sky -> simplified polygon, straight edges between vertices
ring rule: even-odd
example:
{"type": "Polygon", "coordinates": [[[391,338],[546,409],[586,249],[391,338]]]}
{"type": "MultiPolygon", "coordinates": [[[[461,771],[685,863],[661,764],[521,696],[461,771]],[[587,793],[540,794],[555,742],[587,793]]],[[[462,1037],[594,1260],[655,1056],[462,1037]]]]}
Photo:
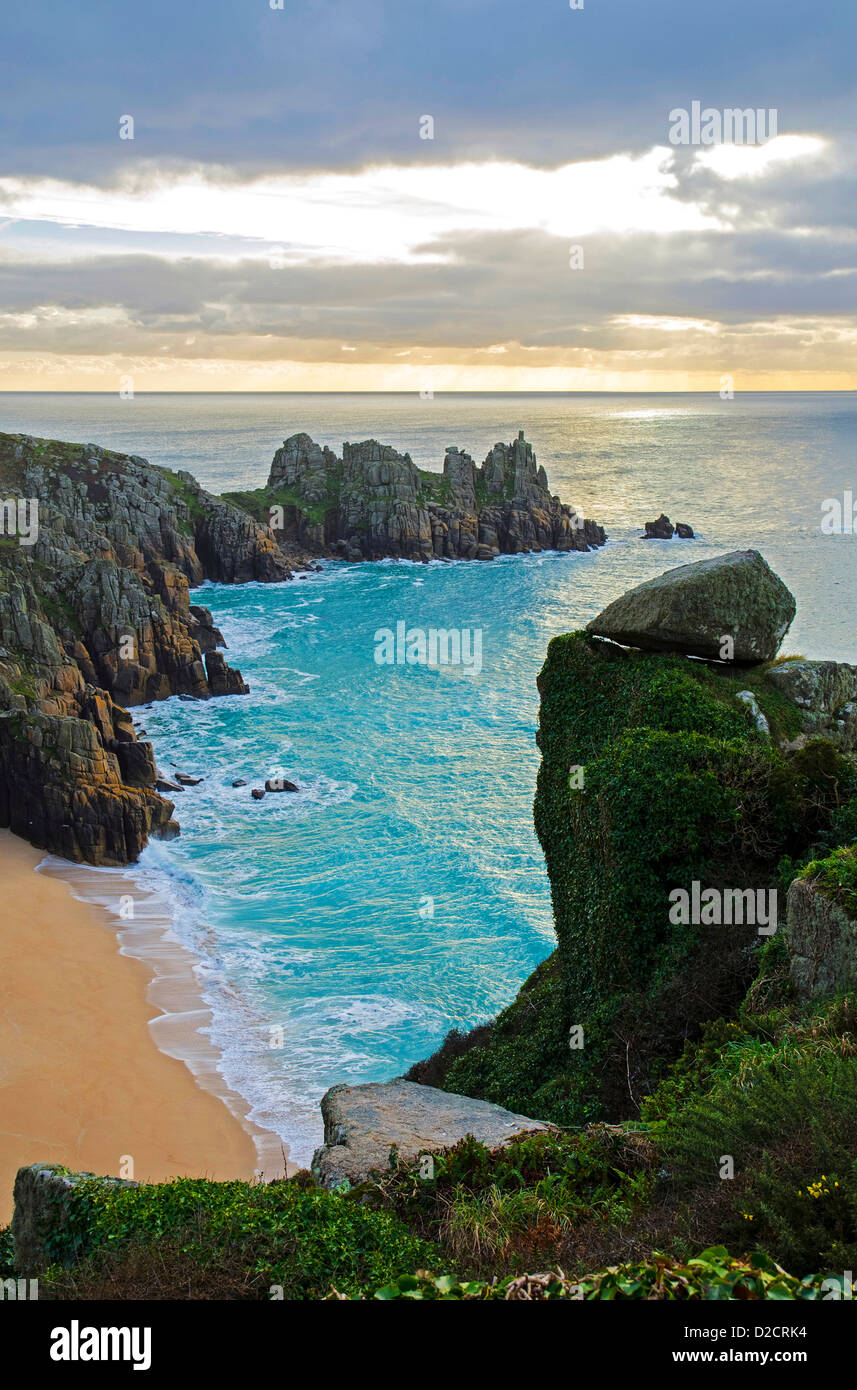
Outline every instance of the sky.
{"type": "Polygon", "coordinates": [[[730,390],[857,389],[857,3],[853,0],[575,0],[340,0],[82,0],[4,0],[0,38],[0,390],[730,390]],[[754,130],[724,112],[758,112],[754,130]]]}

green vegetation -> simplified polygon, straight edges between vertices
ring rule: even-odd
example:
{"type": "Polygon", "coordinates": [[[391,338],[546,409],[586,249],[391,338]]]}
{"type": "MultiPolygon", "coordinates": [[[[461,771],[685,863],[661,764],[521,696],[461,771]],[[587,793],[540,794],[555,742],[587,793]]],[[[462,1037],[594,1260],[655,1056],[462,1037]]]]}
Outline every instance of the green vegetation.
{"type": "Polygon", "coordinates": [[[534,1278],[509,1276],[497,1282],[455,1280],[454,1276],[435,1277],[422,1271],[418,1276],[404,1276],[375,1293],[375,1299],[459,1300],[532,1299],[572,1299],[590,1301],[636,1299],[718,1301],[737,1299],[815,1300],[823,1296],[818,1279],[811,1277],[800,1282],[757,1251],[742,1260],[731,1259],[724,1247],[713,1247],[682,1265],[657,1254],[649,1262],[619,1266],[572,1282],[560,1273],[534,1278]]]}
{"type": "MultiPolygon", "coordinates": [[[[492,1151],[470,1137],[425,1164],[391,1157],[389,1169],[346,1191],[328,1194],[306,1173],[268,1185],[187,1181],[138,1188],[83,1181],[65,1195],[40,1283],[43,1297],[266,1299],[276,1287],[285,1298],[473,1301],[503,1299],[813,1299],[828,1296],[820,1282],[857,1267],[857,994],[801,1001],[791,985],[787,941],[746,927],[676,926],[669,919],[673,888],[751,886],[781,895],[798,873],[857,917],[857,761],[821,737],[794,749],[801,713],[766,681],[765,668],[742,671],[625,650],[576,633],[552,641],[541,679],[540,769],[534,817],[551,879],[558,945],[497,1019],[466,1034],[453,1031],[435,1055],[411,1069],[410,1078],[498,1103],[556,1125],[492,1151]],[[775,737],[765,738],[737,693],[752,689],[775,737]]],[[[10,1267],[9,1239],[0,1232],[0,1269],[10,1267]]],[[[265,507],[297,503],[263,489],[265,507]]]]}
{"type": "Polygon", "coordinates": [[[14,1273],[14,1255],[11,1231],[11,1226],[0,1227],[0,1281],[13,1277],[14,1273]]]}
{"type": "Polygon", "coordinates": [[[268,1299],[280,1288],[285,1299],[347,1298],[475,1300],[504,1298],[665,1299],[829,1298],[821,1283],[855,1267],[857,1240],[857,998],[847,995],[801,1008],[788,991],[783,946],[775,939],[763,951],[757,976],[733,1017],[710,1021],[675,1061],[634,1122],[588,1125],[576,1132],[528,1133],[493,1151],[469,1137],[425,1164],[400,1162],[392,1151],[389,1170],[344,1192],[324,1192],[306,1172],[268,1186],[188,1180],[137,1188],[83,1180],[61,1197],[62,1213],[48,1247],[52,1264],[39,1274],[41,1297],[61,1299],[145,1298],[268,1299]],[[734,1160],[734,1177],[722,1176],[724,1155],[734,1160]]]}
{"type": "Polygon", "coordinates": [[[294,520],[300,515],[315,525],[323,524],[328,513],[336,508],[339,498],[338,490],[330,487],[324,497],[316,502],[309,502],[301,496],[298,489],[280,488],[263,488],[250,491],[224,493],[221,499],[242,509],[261,524],[270,525],[273,507],[281,507],[284,512],[284,520],[288,522],[290,513],[294,513],[294,520]]]}
{"type": "Polygon", "coordinates": [[[420,495],[419,500],[421,505],[433,504],[445,507],[451,507],[454,502],[451,486],[444,474],[429,470],[418,469],[420,485],[420,495]]]}
{"type": "Polygon", "coordinates": [[[790,739],[799,729],[799,710],[765,682],[764,668],[737,672],[677,657],[631,652],[576,632],[553,640],[539,682],[542,700],[539,742],[542,753],[534,816],[550,875],[558,941],[557,955],[528,981],[513,1004],[491,1026],[411,1071],[410,1075],[523,1112],[567,1126],[637,1114],[642,1097],[655,1088],[688,1039],[697,1039],[706,1021],[735,1011],[758,966],[759,939],[754,927],[676,926],[669,921],[670,890],[697,882],[716,889],[742,884],[781,892],[804,864],[835,846],[857,814],[856,763],[822,738],[789,755],[758,732],[737,691],[752,688],[773,730],[790,739]],[[584,768],[584,787],[575,788],[568,773],[575,766],[584,768]],[[583,1027],[583,1047],[569,1046],[571,1028],[583,1027]]]}
{"type": "Polygon", "coordinates": [[[48,1248],[52,1264],[38,1276],[43,1299],[151,1298],[262,1299],[366,1299],[791,1299],[826,1297],[820,1282],[853,1267],[857,1249],[857,1059],[857,1000],[841,997],[802,1014],[793,1004],[770,1009],[771,983],[781,964],[767,962],[735,1019],[711,1022],[698,1044],[689,1044],[633,1125],[593,1124],[576,1133],[530,1133],[493,1152],[469,1137],[425,1165],[392,1160],[389,1170],[344,1192],[327,1193],[306,1172],[266,1186],[186,1180],[137,1188],[85,1179],[61,1197],[63,1212],[48,1248]],[[735,1178],[724,1181],[719,1168],[727,1151],[735,1157],[735,1178]]]}
{"type": "Polygon", "coordinates": [[[174,501],[180,511],[177,521],[178,529],[192,537],[195,531],[195,523],[205,516],[205,508],[199,498],[197,491],[184,481],[172,470],[161,467],[161,471],[169,481],[174,501]],[[181,508],[188,514],[181,516],[181,508]]]}
{"type": "Polygon", "coordinates": [[[217,1290],[199,1296],[268,1298],[270,1286],[281,1286],[286,1299],[325,1298],[333,1287],[348,1295],[383,1283],[405,1268],[414,1268],[437,1259],[437,1249],[411,1234],[394,1215],[341,1199],[299,1179],[262,1185],[185,1180],[137,1187],[107,1185],[91,1179],[74,1186],[64,1198],[67,1218],[58,1226],[49,1252],[55,1263],[42,1277],[42,1297],[99,1297],[109,1287],[121,1288],[129,1277],[162,1284],[166,1297],[179,1269],[192,1274],[197,1287],[217,1290]]]}
{"type": "Polygon", "coordinates": [[[812,881],[827,896],[835,900],[850,915],[857,916],[857,845],[853,845],[837,847],[827,858],[811,860],[801,871],[800,877],[812,881]]]}

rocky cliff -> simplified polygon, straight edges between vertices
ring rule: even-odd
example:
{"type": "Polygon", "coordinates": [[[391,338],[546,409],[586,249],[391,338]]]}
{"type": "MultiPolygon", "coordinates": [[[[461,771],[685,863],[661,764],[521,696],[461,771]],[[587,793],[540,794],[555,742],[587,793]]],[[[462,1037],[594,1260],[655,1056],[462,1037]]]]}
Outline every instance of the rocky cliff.
{"type": "Polygon", "coordinates": [[[492,559],[496,554],[545,549],[583,550],[605,543],[604,531],[549,494],[546,476],[522,434],[511,445],[497,444],[478,469],[467,454],[449,448],[442,475],[417,470],[409,457],[373,440],[344,446],[342,459],[299,433],[276,453],[266,489],[219,499],[207,493],[192,476],[98,447],[0,434],[0,488],[5,499],[0,547],[0,824],[64,857],[103,865],[134,861],[150,835],[174,836],[173,804],[158,795],[152,746],[137,741],[127,707],[176,694],[197,698],[244,693],[242,675],[229,668],[218,648],[225,645],[207,609],[189,604],[189,589],[206,579],[226,583],[289,580],[296,547],[348,561],[393,556],[492,559]]]}
{"type": "Polygon", "coordinates": [[[275,454],[265,489],[227,496],[271,525],[275,535],[285,543],[296,543],[317,554],[356,561],[395,556],[423,562],[434,558],[492,560],[497,555],[546,550],[585,551],[604,544],[607,536],[597,523],[583,518],[550,493],[547,476],[521,431],[513,443],[497,443],[480,466],[455,446],[447,449],[441,474],[415,467],[411,457],[375,440],[344,444],[341,458],[303,433],[292,435],[275,454]]]}
{"type": "Polygon", "coordinates": [[[699,1038],[709,1020],[733,1017],[758,971],[767,940],[784,953],[782,989],[828,993],[855,988],[854,894],[838,905],[824,897],[824,884],[839,884],[854,862],[851,852],[835,852],[857,836],[857,765],[854,729],[855,668],[837,663],[771,659],[794,614],[794,599],[755,552],[738,552],[673,571],[617,600],[583,631],[554,638],[539,680],[541,763],[534,818],[551,884],[558,948],[524,985],[516,1001],[493,1023],[464,1036],[452,1034],[438,1054],[413,1068],[407,1076],[564,1125],[632,1115],[689,1042],[699,1038]],[[670,913],[678,892],[691,901],[705,892],[716,910],[680,920],[670,913]],[[709,651],[711,621],[739,660],[701,662],[688,654],[709,651]],[[760,892],[771,921],[730,914],[732,902],[757,904],[760,892]]]}
{"type": "Polygon", "coordinates": [[[189,604],[189,588],[207,578],[224,582],[285,580],[292,572],[270,531],[236,508],[208,495],[188,473],[173,474],[144,461],[89,445],[75,445],[17,435],[0,435],[0,486],[7,505],[5,534],[0,541],[0,822],[36,845],[74,860],[117,865],[136,859],[148,836],[178,834],[172,803],[158,796],[152,745],[138,742],[126,707],[180,693],[200,698],[246,691],[240,672],[229,669],[217,648],[225,645],[207,609],[189,604]],[[16,503],[23,500],[37,524],[29,535],[9,534],[16,503]]]}

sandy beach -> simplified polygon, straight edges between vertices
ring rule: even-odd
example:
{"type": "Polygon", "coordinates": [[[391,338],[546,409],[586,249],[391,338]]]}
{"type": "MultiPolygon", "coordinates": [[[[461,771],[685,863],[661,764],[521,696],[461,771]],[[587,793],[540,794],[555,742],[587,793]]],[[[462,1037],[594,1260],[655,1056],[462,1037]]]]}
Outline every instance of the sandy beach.
{"type": "Polygon", "coordinates": [[[261,1167],[268,1177],[283,1175],[279,1140],[241,1121],[247,1107],[224,1084],[197,1033],[208,1012],[196,993],[189,957],[173,946],[167,975],[153,984],[154,970],[143,961],[121,954],[115,928],[104,908],[77,900],[61,874],[35,871],[44,855],[7,831],[0,831],[0,870],[4,889],[0,923],[0,1225],[11,1219],[13,1179],[20,1165],[53,1160],[77,1169],[156,1182],[179,1175],[250,1179],[261,1167]],[[180,1057],[193,1054],[195,1076],[180,1057]]]}

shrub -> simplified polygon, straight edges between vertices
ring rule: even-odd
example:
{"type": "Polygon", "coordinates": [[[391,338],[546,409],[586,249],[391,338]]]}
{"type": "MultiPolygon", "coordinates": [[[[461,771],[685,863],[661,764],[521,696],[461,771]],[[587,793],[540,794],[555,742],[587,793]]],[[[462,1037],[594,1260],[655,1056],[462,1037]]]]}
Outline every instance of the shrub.
{"type": "MultiPolygon", "coordinates": [[[[67,1219],[53,1255],[58,1262],[87,1250],[86,1274],[89,1281],[111,1281],[123,1269],[139,1280],[145,1269],[158,1287],[162,1243],[173,1269],[183,1265],[195,1275],[181,1281],[199,1288],[237,1282],[252,1297],[272,1285],[282,1285],[286,1299],[324,1298],[334,1286],[350,1292],[379,1284],[396,1271],[436,1259],[436,1247],[415,1237],[391,1211],[374,1211],[344,1196],[289,1181],[260,1185],[187,1179],[132,1188],[109,1187],[95,1179],[77,1185],[67,1193],[67,1219]]],[[[74,1275],[57,1272],[51,1276],[54,1289],[61,1293],[74,1283],[74,1275]]]]}
{"type": "Polygon", "coordinates": [[[718,1081],[710,1095],[678,1109],[671,1117],[660,1140],[661,1152],[675,1182],[682,1188],[710,1186],[720,1182],[719,1169],[722,1155],[734,1158],[736,1180],[734,1218],[723,1231],[726,1238],[743,1244],[751,1227],[753,1240],[799,1273],[844,1267],[841,1262],[857,1260],[857,1058],[823,1047],[823,1038],[815,1048],[804,1047],[786,1035],[779,1044],[757,1045],[754,1055],[736,1053],[732,1060],[732,1075],[718,1081]],[[812,1191],[820,1181],[822,1185],[816,1197],[812,1191]]]}

